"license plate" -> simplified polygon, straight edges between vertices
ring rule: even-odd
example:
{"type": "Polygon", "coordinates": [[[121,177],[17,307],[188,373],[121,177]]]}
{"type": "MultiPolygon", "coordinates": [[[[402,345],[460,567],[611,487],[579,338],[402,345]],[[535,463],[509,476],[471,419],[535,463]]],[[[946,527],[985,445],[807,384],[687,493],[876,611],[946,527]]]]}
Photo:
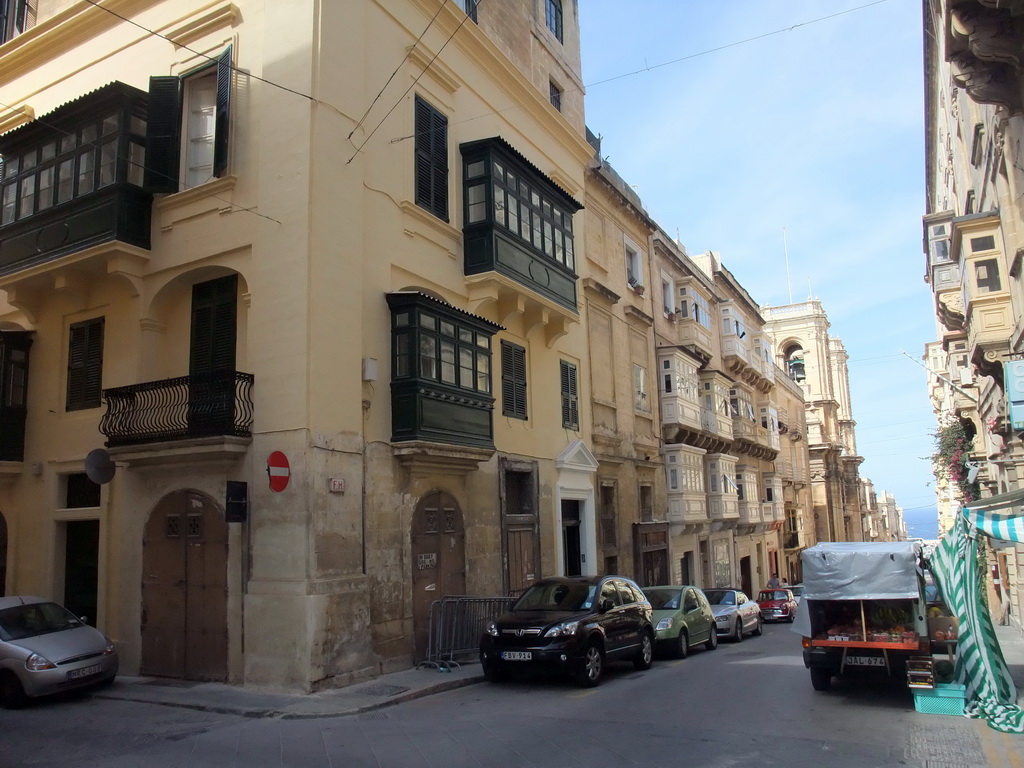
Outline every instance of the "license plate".
{"type": "Polygon", "coordinates": [[[845,661],[846,666],[876,666],[885,667],[885,658],[878,656],[848,656],[845,661]]]}
{"type": "Polygon", "coordinates": [[[532,652],[511,652],[507,651],[501,653],[501,658],[506,661],[528,661],[532,660],[532,652]]]}
{"type": "Polygon", "coordinates": [[[84,667],[67,672],[67,679],[70,680],[86,677],[99,673],[101,669],[101,665],[91,665],[93,666],[84,667]]]}

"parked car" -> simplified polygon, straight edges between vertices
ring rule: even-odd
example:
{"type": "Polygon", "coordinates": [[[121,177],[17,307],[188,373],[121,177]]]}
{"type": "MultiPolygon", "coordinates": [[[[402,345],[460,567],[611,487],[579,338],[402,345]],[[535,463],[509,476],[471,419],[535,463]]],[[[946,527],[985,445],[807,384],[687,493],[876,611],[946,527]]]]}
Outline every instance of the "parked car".
{"type": "Polygon", "coordinates": [[[113,680],[118,670],[118,656],[114,645],[101,633],[58,604],[38,597],[0,597],[0,703],[7,707],[16,707],[24,703],[26,697],[36,697],[105,683],[113,680]]]}
{"type": "Polygon", "coordinates": [[[484,673],[489,680],[498,681],[511,669],[539,668],[570,673],[584,688],[599,684],[605,664],[612,661],[631,660],[637,669],[648,670],[652,664],[655,634],[652,622],[652,608],[640,588],[632,581],[624,577],[607,575],[586,577],[551,577],[540,580],[527,589],[511,609],[486,625],[480,646],[480,658],[484,673]]]}
{"type": "Polygon", "coordinates": [[[731,588],[715,588],[704,591],[715,616],[717,635],[721,637],[728,637],[739,643],[746,633],[758,636],[762,634],[762,619],[758,604],[747,596],[742,590],[731,588]]]}
{"type": "Polygon", "coordinates": [[[797,603],[790,588],[762,589],[758,594],[757,601],[761,615],[762,621],[786,621],[792,623],[795,617],[797,609],[797,603]]]}
{"type": "Polygon", "coordinates": [[[718,640],[713,612],[707,598],[699,588],[689,585],[646,586],[642,589],[653,609],[653,619],[656,635],[656,647],[660,650],[669,651],[679,658],[686,658],[691,647],[703,644],[707,650],[715,650],[718,640]]]}
{"type": "Polygon", "coordinates": [[[794,599],[799,607],[803,595],[804,589],[804,584],[795,584],[788,587],[793,594],[794,599]]]}

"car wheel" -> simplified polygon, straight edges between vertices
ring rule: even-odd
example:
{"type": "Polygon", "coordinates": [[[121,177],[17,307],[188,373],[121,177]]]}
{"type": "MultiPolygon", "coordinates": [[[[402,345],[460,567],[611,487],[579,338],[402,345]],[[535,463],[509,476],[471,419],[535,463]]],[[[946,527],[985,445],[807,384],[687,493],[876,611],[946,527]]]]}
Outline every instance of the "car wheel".
{"type": "Polygon", "coordinates": [[[687,657],[689,649],[689,641],[688,634],[685,628],[680,630],[677,642],[676,653],[676,657],[680,659],[684,659],[687,657]]]}
{"type": "Polygon", "coordinates": [[[23,687],[17,677],[11,671],[0,673],[0,705],[8,709],[15,709],[24,705],[26,698],[23,687]]]}
{"type": "Polygon", "coordinates": [[[762,619],[759,614],[757,618],[755,627],[752,634],[755,636],[761,636],[763,632],[763,624],[762,619]]]}
{"type": "Polygon", "coordinates": [[[637,655],[634,659],[634,667],[639,670],[647,670],[652,666],[653,660],[653,649],[654,645],[653,636],[649,630],[642,633],[640,647],[637,655]]]}
{"type": "Polygon", "coordinates": [[[738,643],[742,641],[743,637],[742,620],[739,618],[737,618],[735,625],[733,636],[732,638],[734,642],[738,643]]]}
{"type": "Polygon", "coordinates": [[[603,652],[597,643],[591,642],[586,648],[583,661],[578,670],[577,675],[577,682],[583,687],[594,687],[599,683],[603,669],[603,652]]]}
{"type": "Polygon", "coordinates": [[[718,645],[717,626],[712,625],[710,629],[710,634],[709,639],[704,643],[705,647],[708,651],[712,651],[716,649],[718,645]]]}
{"type": "Polygon", "coordinates": [[[811,667],[810,671],[812,686],[815,691],[828,691],[831,684],[832,674],[831,670],[825,668],[811,667]]]}
{"type": "Polygon", "coordinates": [[[499,668],[496,662],[489,660],[482,651],[480,655],[480,660],[484,677],[488,682],[496,683],[504,681],[506,676],[503,670],[499,668]]]}
{"type": "Polygon", "coordinates": [[[793,623],[795,619],[795,614],[791,611],[787,619],[788,623],[793,623]]]}

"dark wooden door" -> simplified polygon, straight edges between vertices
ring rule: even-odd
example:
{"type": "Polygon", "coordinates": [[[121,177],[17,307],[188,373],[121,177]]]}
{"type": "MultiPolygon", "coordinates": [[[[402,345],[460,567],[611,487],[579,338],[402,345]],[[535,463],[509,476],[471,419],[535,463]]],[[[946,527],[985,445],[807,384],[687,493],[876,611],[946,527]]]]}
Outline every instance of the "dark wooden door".
{"type": "Polygon", "coordinates": [[[163,498],[151,514],[146,527],[143,545],[142,618],[142,674],[197,680],[225,681],[227,674],[227,526],[222,513],[208,497],[192,491],[177,491],[163,498]]]}
{"type": "Polygon", "coordinates": [[[98,556],[100,526],[98,520],[80,520],[65,523],[65,569],[64,606],[78,617],[85,617],[88,624],[96,626],[98,601],[97,597],[98,583],[98,556]]]}
{"type": "Polygon", "coordinates": [[[413,610],[415,661],[421,661],[427,658],[429,646],[431,604],[445,595],[461,595],[465,593],[465,570],[464,531],[461,511],[454,497],[444,492],[435,491],[424,495],[415,509],[412,524],[413,610]]]}
{"type": "Polygon", "coordinates": [[[580,502],[576,500],[563,500],[561,503],[562,521],[564,576],[577,576],[582,575],[582,556],[580,502]]]}
{"type": "Polygon", "coordinates": [[[7,523],[4,515],[0,512],[0,597],[6,596],[6,580],[8,539],[7,523]]]}

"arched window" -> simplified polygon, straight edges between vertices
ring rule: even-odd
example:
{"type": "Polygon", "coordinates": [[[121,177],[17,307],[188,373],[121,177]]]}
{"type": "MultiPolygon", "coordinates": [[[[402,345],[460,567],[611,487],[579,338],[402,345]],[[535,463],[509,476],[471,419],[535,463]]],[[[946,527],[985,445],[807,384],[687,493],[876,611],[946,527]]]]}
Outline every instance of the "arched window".
{"type": "Polygon", "coordinates": [[[786,368],[787,372],[791,379],[798,383],[803,383],[806,378],[804,359],[804,350],[797,343],[787,348],[785,355],[786,368]]]}

